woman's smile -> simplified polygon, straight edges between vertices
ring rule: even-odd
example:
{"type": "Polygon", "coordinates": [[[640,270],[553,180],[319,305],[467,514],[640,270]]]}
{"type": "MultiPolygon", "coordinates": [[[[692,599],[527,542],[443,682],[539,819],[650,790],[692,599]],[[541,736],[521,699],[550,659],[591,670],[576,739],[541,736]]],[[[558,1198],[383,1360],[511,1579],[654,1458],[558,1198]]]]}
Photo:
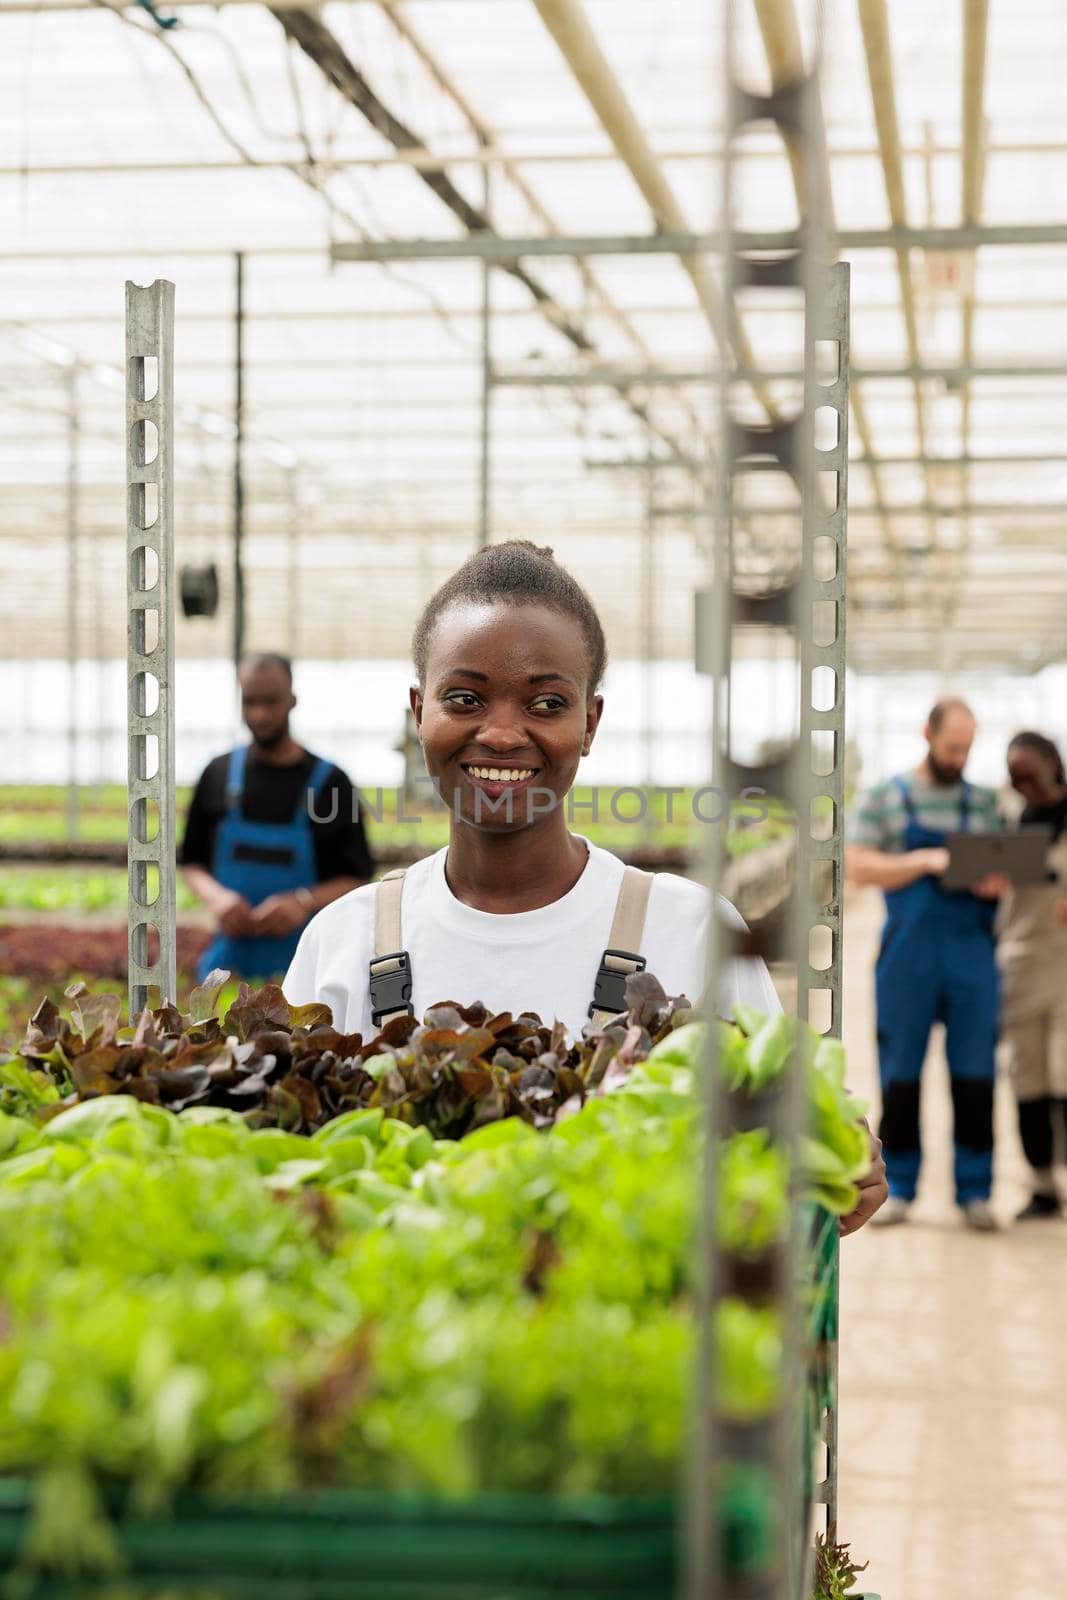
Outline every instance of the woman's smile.
{"type": "Polygon", "coordinates": [[[515,768],[509,769],[493,767],[477,766],[470,764],[464,764],[464,769],[475,778],[486,781],[513,784],[524,782],[535,775],[535,769],[521,769],[515,768]]]}

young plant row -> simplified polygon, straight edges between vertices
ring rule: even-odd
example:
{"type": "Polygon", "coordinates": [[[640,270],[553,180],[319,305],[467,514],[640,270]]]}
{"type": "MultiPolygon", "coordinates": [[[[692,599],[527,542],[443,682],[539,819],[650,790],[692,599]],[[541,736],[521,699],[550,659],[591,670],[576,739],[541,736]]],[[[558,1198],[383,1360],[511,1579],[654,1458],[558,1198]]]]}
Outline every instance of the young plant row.
{"type": "MultiPolygon", "coordinates": [[[[0,1067],[0,1415],[0,1474],[32,1478],[37,1511],[27,1558],[73,1569],[117,1560],[111,1517],[161,1509],[182,1488],[230,1498],[323,1485],[464,1495],[485,1491],[670,1496],[684,1455],[694,1343],[690,1276],[700,1153],[697,1085],[705,1050],[705,1026],[645,982],[635,985],[629,1015],[575,1045],[533,1018],[487,1018],[483,1008],[446,1007],[366,1042],[337,1035],[324,1008],[285,1009],[277,991],[243,992],[220,1016],[210,984],[186,1016],[159,1010],[127,1030],[107,997],[74,994],[70,1017],[39,1007],[22,1055],[0,1067]],[[243,1111],[233,1090],[256,1079],[243,1111]]],[[[840,1049],[803,1030],[800,1043],[813,1117],[802,1172],[806,1202],[846,1212],[867,1159],[866,1137],[845,1089],[840,1049]]],[[[759,1129],[734,1138],[722,1153],[718,1225],[730,1246],[756,1262],[786,1225],[790,1181],[783,1153],[759,1129]]],[[[782,1332],[774,1309],[726,1300],[717,1322],[722,1406],[739,1421],[764,1416],[777,1398],[782,1332]]],[[[792,1022],[743,1012],[739,1026],[720,1024],[720,1070],[756,1098],[783,1068],[796,1041],[792,1022]]]]}

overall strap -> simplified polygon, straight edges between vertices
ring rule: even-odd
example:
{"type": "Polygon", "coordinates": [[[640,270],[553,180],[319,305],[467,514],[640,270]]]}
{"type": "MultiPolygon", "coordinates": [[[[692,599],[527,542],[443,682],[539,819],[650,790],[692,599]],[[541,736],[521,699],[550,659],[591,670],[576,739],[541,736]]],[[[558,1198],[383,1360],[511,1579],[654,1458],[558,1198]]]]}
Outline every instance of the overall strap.
{"type": "Polygon", "coordinates": [[[971,810],[972,792],[970,784],[965,780],[961,778],[960,813],[960,831],[965,832],[969,831],[970,814],[971,810]]]}
{"type": "Polygon", "coordinates": [[[333,764],[322,758],[315,758],[308,780],[307,787],[297,805],[293,821],[299,820],[302,814],[302,805],[309,821],[314,820],[314,816],[311,801],[317,798],[333,768],[333,764]]]}
{"type": "Polygon", "coordinates": [[[240,746],[231,752],[228,763],[226,785],[226,799],[227,807],[232,813],[240,809],[244,788],[247,757],[247,746],[240,746]]]}
{"type": "Polygon", "coordinates": [[[625,1010],[625,981],[628,976],[645,969],[646,961],[638,952],[642,943],[648,902],[652,884],[652,874],[627,865],[624,870],[609,936],[609,942],[601,957],[589,1017],[598,1025],[625,1010]]]}
{"type": "Polygon", "coordinates": [[[909,823],[917,823],[917,816],[912,795],[909,787],[902,776],[898,775],[892,780],[899,792],[905,809],[906,818],[909,823]]]}
{"type": "Polygon", "coordinates": [[[323,758],[319,757],[314,760],[313,768],[308,781],[309,787],[317,793],[324,785],[333,767],[333,763],[323,758]]]}
{"type": "Polygon", "coordinates": [[[408,954],[402,947],[401,905],[405,868],[397,868],[385,875],[375,886],[373,955],[369,965],[369,988],[373,1023],[380,1031],[394,1016],[413,1015],[411,962],[408,954]]]}

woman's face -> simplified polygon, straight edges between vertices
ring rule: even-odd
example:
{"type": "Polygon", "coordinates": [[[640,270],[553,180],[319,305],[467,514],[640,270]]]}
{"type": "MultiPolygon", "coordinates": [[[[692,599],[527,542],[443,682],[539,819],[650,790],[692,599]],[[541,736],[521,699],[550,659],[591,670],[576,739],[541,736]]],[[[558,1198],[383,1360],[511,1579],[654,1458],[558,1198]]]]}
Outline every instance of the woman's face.
{"type": "Polygon", "coordinates": [[[451,605],[437,620],[431,638],[424,685],[410,691],[429,776],[457,818],[492,832],[518,831],[554,812],[572,786],[580,758],[589,751],[602,711],[602,698],[590,692],[588,649],[583,633],[573,618],[542,606],[499,603],[451,605]]]}
{"type": "Polygon", "coordinates": [[[1049,759],[1040,753],[1025,746],[1009,749],[1008,760],[1008,769],[1011,784],[1030,806],[1040,806],[1052,804],[1058,798],[1059,792],[1054,765],[1049,759]]]}

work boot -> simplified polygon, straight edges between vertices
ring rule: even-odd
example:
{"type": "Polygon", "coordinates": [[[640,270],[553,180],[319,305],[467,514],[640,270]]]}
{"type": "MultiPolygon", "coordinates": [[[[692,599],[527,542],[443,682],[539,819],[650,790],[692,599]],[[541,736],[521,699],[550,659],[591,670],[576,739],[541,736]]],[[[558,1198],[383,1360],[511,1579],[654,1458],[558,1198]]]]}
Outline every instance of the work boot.
{"type": "Polygon", "coordinates": [[[906,1223],[912,1203],[898,1196],[891,1196],[871,1218],[871,1226],[886,1227],[906,1223]]]}
{"type": "Polygon", "coordinates": [[[983,1232],[997,1231],[999,1227],[998,1223],[989,1201],[984,1199],[975,1199],[963,1204],[962,1209],[966,1225],[973,1230],[983,1232]]]}
{"type": "Polygon", "coordinates": [[[1016,1220],[1022,1221],[1053,1218],[1061,1215],[1061,1206],[1057,1195],[1041,1192],[1034,1192],[1026,1205],[1017,1215],[1016,1220]]]}

